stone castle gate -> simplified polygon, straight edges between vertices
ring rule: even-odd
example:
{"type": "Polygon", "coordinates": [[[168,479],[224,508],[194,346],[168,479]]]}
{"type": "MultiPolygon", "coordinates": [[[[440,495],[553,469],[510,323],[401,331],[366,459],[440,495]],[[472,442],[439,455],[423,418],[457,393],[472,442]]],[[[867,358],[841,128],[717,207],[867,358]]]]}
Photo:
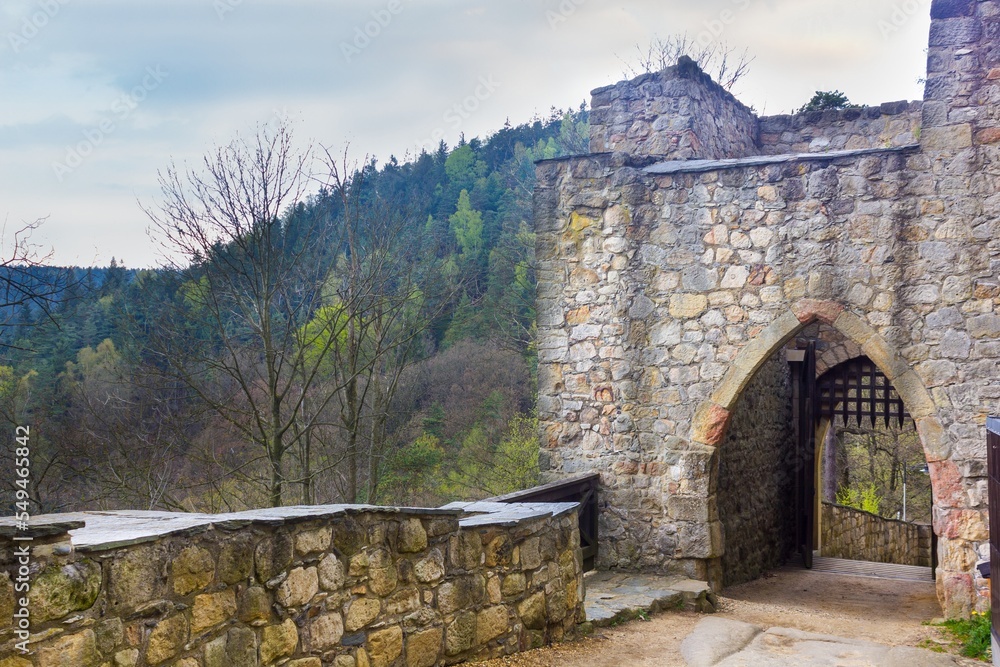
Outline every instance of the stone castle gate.
{"type": "Polygon", "coordinates": [[[950,616],[989,607],[973,564],[987,552],[985,421],[1000,392],[1000,0],[933,0],[925,100],[854,109],[760,118],[685,59],[673,68],[593,91],[590,155],[539,162],[535,206],[538,241],[539,412],[543,433],[542,466],[549,481],[584,471],[600,471],[602,492],[600,567],[684,573],[720,585],[757,576],[788,553],[788,488],[802,462],[790,453],[792,389],[784,351],[800,339],[825,341],[818,369],[863,355],[874,361],[895,389],[917,426],[932,478],[939,599],[950,616]]]}

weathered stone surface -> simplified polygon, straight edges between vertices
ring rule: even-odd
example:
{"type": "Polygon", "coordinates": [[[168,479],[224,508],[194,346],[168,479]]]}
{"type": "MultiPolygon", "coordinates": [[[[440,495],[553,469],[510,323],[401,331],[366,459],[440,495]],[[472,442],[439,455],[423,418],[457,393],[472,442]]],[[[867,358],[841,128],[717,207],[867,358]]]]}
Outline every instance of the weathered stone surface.
{"type": "Polygon", "coordinates": [[[24,658],[14,656],[0,659],[0,667],[32,667],[32,663],[24,658]]]}
{"type": "Polygon", "coordinates": [[[422,583],[431,583],[439,580],[445,575],[445,564],[443,554],[437,549],[433,549],[426,557],[416,562],[414,566],[414,573],[418,581],[422,583]]]}
{"type": "Polygon", "coordinates": [[[172,566],[173,588],[178,595],[183,595],[203,589],[213,580],[215,572],[215,563],[211,553],[203,548],[192,546],[183,550],[173,561],[172,566]]]}
{"type": "Polygon", "coordinates": [[[383,630],[371,633],[368,638],[368,653],[372,667],[389,667],[403,652],[403,632],[400,626],[392,626],[383,630]]]}
{"type": "Polygon", "coordinates": [[[276,532],[258,542],[253,553],[258,581],[265,583],[277,576],[290,565],[293,555],[293,544],[292,539],[286,532],[276,532]]]}
{"type": "Polygon", "coordinates": [[[319,583],[323,590],[334,591],[343,587],[345,582],[345,569],[341,560],[331,553],[321,561],[318,567],[318,571],[319,583]]]}
{"type": "Polygon", "coordinates": [[[507,632],[509,628],[508,613],[507,607],[503,606],[495,606],[484,609],[477,614],[476,623],[476,644],[482,645],[499,636],[507,632]]]}
{"type": "MultiPolygon", "coordinates": [[[[140,654],[138,649],[125,649],[114,654],[114,663],[115,667],[135,667],[138,663],[140,654]]],[[[206,665],[206,667],[217,667],[213,665],[206,665]]]]}
{"type": "Polygon", "coordinates": [[[263,587],[249,587],[240,595],[238,603],[238,620],[253,626],[259,626],[266,625],[271,619],[271,603],[268,592],[263,587]]]}
{"type": "Polygon", "coordinates": [[[279,658],[294,655],[298,642],[298,632],[295,624],[290,618],[279,625],[264,626],[262,632],[259,652],[262,664],[267,665],[279,658]]]}
{"type": "Polygon", "coordinates": [[[300,555],[307,555],[311,553],[328,551],[332,538],[332,527],[327,526],[301,532],[295,536],[295,544],[296,552],[300,555]]]}
{"type": "Polygon", "coordinates": [[[388,550],[377,550],[370,555],[368,572],[370,589],[379,596],[385,596],[394,590],[398,582],[398,572],[392,557],[388,550]]]}
{"type": "Polygon", "coordinates": [[[37,667],[65,667],[70,664],[76,667],[97,667],[101,662],[101,657],[97,650],[95,636],[92,630],[86,629],[81,632],[57,638],[40,646],[37,655],[37,667]]]}
{"type": "Polygon", "coordinates": [[[526,628],[538,630],[544,629],[546,624],[546,602],[544,592],[537,592],[518,604],[517,609],[522,622],[526,628]]]}
{"type": "Polygon", "coordinates": [[[87,558],[64,566],[52,565],[41,572],[32,582],[28,605],[33,623],[41,623],[66,616],[71,612],[89,609],[95,602],[99,594],[102,582],[102,573],[99,565],[87,558]]]}
{"type": "MultiPolygon", "coordinates": [[[[445,636],[445,648],[447,656],[454,656],[469,650],[473,647],[476,637],[477,618],[475,612],[461,612],[456,614],[454,620],[447,626],[445,636]]],[[[544,594],[538,594],[542,596],[542,604],[544,608],[544,594]]]]}
{"type": "Polygon", "coordinates": [[[256,633],[246,628],[234,627],[225,634],[206,644],[204,651],[204,667],[258,667],[258,650],[256,633]]]}
{"type": "Polygon", "coordinates": [[[344,624],[340,613],[332,613],[320,616],[313,620],[310,625],[310,639],[312,649],[322,651],[336,647],[344,633],[344,624]]]}
{"type": "Polygon", "coordinates": [[[287,578],[278,588],[276,592],[276,598],[279,604],[288,607],[296,607],[306,604],[315,596],[319,589],[319,582],[317,568],[313,567],[303,568],[299,567],[290,571],[287,578]]]}
{"type": "Polygon", "coordinates": [[[157,665],[175,656],[187,641],[189,634],[189,625],[185,614],[178,614],[160,621],[153,629],[150,635],[145,656],[146,662],[151,665],[157,665]]]}
{"type": "Polygon", "coordinates": [[[220,580],[227,584],[234,584],[249,579],[253,573],[254,553],[253,544],[249,536],[238,536],[224,544],[221,549],[218,562],[217,573],[220,580]]]}
{"type": "Polygon", "coordinates": [[[402,553],[415,553],[420,552],[427,548],[427,534],[420,519],[415,518],[405,520],[400,524],[398,538],[398,550],[402,553]]]}
{"type": "Polygon", "coordinates": [[[354,632],[366,626],[373,621],[377,617],[381,610],[381,602],[375,598],[359,598],[352,601],[347,608],[345,623],[345,627],[348,632],[354,632]]]}
{"type": "Polygon", "coordinates": [[[411,634],[406,639],[406,667],[434,667],[442,650],[443,628],[432,628],[427,630],[411,634]]]}
{"type": "Polygon", "coordinates": [[[191,618],[191,634],[198,634],[210,628],[224,623],[236,613],[237,605],[234,591],[230,588],[218,593],[208,594],[202,594],[195,597],[191,618]]]}
{"type": "Polygon", "coordinates": [[[137,607],[152,600],[163,598],[167,591],[167,582],[163,572],[162,564],[165,558],[161,549],[154,545],[142,545],[117,554],[110,565],[109,584],[109,597],[113,606],[137,607]]]}

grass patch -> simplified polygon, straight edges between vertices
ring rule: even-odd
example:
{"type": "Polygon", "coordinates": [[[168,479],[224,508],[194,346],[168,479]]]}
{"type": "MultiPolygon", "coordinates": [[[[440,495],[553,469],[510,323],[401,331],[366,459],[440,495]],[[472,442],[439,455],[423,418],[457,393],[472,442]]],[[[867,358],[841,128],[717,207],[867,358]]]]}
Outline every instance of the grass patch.
{"type": "Polygon", "coordinates": [[[951,619],[939,624],[951,634],[956,644],[961,646],[960,651],[961,655],[985,661],[991,661],[991,615],[989,611],[985,613],[973,612],[970,619],[951,619]]]}

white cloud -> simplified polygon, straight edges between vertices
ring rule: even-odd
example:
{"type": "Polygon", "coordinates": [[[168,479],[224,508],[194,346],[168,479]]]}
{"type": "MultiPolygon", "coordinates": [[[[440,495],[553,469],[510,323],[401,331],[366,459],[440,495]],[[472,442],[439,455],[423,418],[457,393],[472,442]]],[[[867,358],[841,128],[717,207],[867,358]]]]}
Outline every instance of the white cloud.
{"type": "Polygon", "coordinates": [[[554,106],[577,106],[594,88],[619,80],[636,47],[654,37],[684,32],[694,36],[723,27],[720,39],[757,57],[740,93],[743,100],[768,113],[786,112],[804,103],[816,89],[842,89],[855,101],[869,103],[921,96],[916,80],[922,73],[930,1],[919,0],[921,11],[900,18],[895,0],[622,0],[614,4],[590,0],[400,0],[400,11],[385,19],[389,0],[258,0],[232,3],[221,21],[209,0],[69,0],[26,48],[14,54],[3,37],[35,9],[35,2],[4,2],[0,24],[0,216],[23,221],[50,214],[46,229],[60,262],[107,262],[113,254],[132,266],[154,263],[155,251],[144,235],[144,218],[134,199],[154,199],[156,172],[171,160],[196,162],[207,149],[284,112],[297,121],[299,136],[337,148],[349,140],[353,155],[402,156],[440,127],[448,143],[499,129],[507,118],[516,125],[554,106]],[[139,83],[148,67],[168,70],[169,78],[99,143],[87,161],[61,183],[53,177],[52,164],[108,115],[112,104],[139,83]],[[455,125],[444,114],[476,93],[482,76],[500,83],[455,125]],[[379,16],[383,21],[360,53],[346,59],[341,47],[379,16]],[[887,34],[880,22],[890,20],[894,29],[887,34]]]}

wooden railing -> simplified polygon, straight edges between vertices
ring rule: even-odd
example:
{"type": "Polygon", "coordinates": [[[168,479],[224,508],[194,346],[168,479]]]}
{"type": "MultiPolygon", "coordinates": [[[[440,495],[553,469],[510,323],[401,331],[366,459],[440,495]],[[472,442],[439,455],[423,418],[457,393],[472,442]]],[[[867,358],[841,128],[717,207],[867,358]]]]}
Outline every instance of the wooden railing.
{"type": "Polygon", "coordinates": [[[598,494],[600,474],[595,472],[580,475],[547,484],[489,499],[494,502],[515,503],[540,502],[579,502],[581,505],[579,513],[579,529],[584,571],[594,570],[598,552],[598,494]]]}

